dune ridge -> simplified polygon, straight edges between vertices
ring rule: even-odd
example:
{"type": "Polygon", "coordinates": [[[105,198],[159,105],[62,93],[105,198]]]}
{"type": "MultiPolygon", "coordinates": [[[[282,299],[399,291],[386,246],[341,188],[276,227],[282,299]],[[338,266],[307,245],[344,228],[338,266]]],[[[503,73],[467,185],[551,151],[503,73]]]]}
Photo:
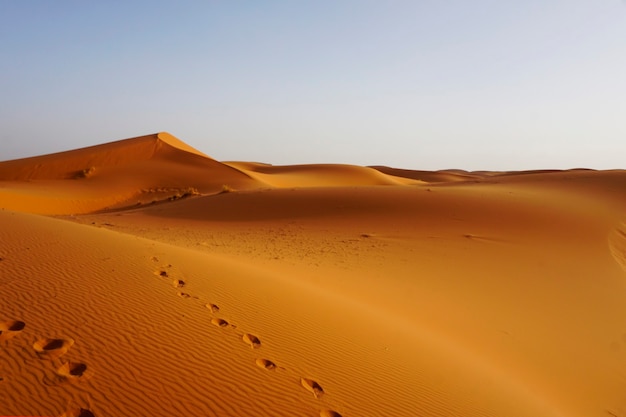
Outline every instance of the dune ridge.
{"type": "Polygon", "coordinates": [[[626,415],[626,222],[626,171],[556,170],[509,172],[419,171],[334,164],[279,166],[248,162],[218,162],[165,132],[51,155],[0,162],[0,386],[0,415],[100,416],[241,415],[348,417],[352,416],[599,417],[626,415]]]}
{"type": "Polygon", "coordinates": [[[210,159],[211,158],[185,144],[168,133],[163,132],[154,134],[97,145],[84,148],[40,156],[0,162],[0,181],[51,180],[89,177],[97,168],[122,165],[144,160],[148,160],[167,153],[173,149],[210,159]]]}
{"type": "Polygon", "coordinates": [[[153,203],[197,195],[222,192],[225,186],[240,189],[257,188],[264,185],[246,174],[213,159],[196,150],[169,134],[161,133],[138,137],[70,151],[36,157],[0,162],[0,195],[6,208],[52,215],[84,213],[153,203]]]}
{"type": "Polygon", "coordinates": [[[324,187],[357,186],[413,184],[411,185],[423,184],[423,182],[408,178],[387,174],[371,168],[344,164],[314,164],[279,166],[246,162],[227,162],[226,164],[243,172],[258,180],[278,188],[299,187],[324,187]]]}
{"type": "Polygon", "coordinates": [[[411,179],[417,180],[429,183],[441,183],[477,180],[483,179],[486,176],[494,175],[494,173],[469,172],[458,170],[425,171],[394,168],[383,166],[372,166],[371,168],[379,171],[384,174],[411,179]]]}

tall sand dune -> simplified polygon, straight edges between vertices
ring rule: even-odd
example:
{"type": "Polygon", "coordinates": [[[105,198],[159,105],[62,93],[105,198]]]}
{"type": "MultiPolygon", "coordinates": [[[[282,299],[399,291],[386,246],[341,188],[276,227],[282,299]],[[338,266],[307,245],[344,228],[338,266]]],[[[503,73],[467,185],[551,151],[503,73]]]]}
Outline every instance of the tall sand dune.
{"type": "Polygon", "coordinates": [[[85,148],[40,156],[2,162],[0,166],[0,177],[3,181],[20,180],[50,180],[74,178],[84,178],[94,174],[96,168],[117,167],[154,159],[175,160],[190,162],[204,161],[211,158],[185,144],[171,135],[165,132],[156,134],[117,141],[85,148]]]}
{"type": "Polygon", "coordinates": [[[164,133],[63,153],[0,163],[0,415],[193,416],[338,416],[601,417],[626,415],[626,171],[571,170],[499,173],[430,172],[324,164],[277,167],[256,163],[220,163],[164,133]],[[167,198],[174,188],[194,187],[199,191],[188,198],[167,198]],[[164,190],[154,205],[141,199],[148,187],[164,190]],[[94,165],[92,174],[71,174],[94,165]],[[59,214],[54,219],[37,213],[59,214]]]}
{"type": "Polygon", "coordinates": [[[167,133],[151,135],[118,141],[86,148],[36,157],[0,162],[0,196],[5,200],[4,207],[44,214],[82,213],[151,203],[205,193],[218,193],[226,186],[239,189],[253,188],[262,185],[247,175],[215,160],[194,149],[167,133]]]}

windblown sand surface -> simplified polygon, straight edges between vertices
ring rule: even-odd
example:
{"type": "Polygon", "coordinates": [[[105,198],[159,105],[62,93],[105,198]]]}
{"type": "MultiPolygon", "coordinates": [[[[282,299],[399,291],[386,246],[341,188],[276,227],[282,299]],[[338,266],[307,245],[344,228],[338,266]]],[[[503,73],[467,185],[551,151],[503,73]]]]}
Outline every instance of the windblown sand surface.
{"type": "Polygon", "coordinates": [[[91,416],[313,416],[626,417],[626,171],[465,172],[456,170],[433,172],[341,165],[274,166],[247,162],[221,163],[164,133],[49,155],[0,163],[0,415],[91,416]]]}

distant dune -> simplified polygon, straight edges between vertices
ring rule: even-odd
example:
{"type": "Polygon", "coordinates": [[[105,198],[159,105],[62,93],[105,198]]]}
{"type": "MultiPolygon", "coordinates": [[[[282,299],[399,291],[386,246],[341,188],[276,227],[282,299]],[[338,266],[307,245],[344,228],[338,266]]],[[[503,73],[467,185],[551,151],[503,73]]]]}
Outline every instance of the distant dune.
{"type": "Polygon", "coordinates": [[[626,417],[626,172],[576,169],[511,172],[421,171],[393,168],[329,164],[278,166],[248,162],[219,162],[165,132],[54,154],[0,162],[0,415],[85,416],[317,416],[626,417]]]}
{"type": "Polygon", "coordinates": [[[403,169],[393,168],[382,166],[373,166],[372,168],[389,175],[418,180],[430,183],[455,182],[477,180],[489,176],[489,173],[474,173],[458,170],[426,171],[422,171],[403,169]]]}
{"type": "Polygon", "coordinates": [[[228,165],[241,171],[258,180],[276,187],[326,187],[349,186],[419,184],[421,182],[409,180],[405,177],[384,173],[371,168],[351,165],[327,164],[318,164],[283,166],[275,166],[263,164],[244,162],[227,162],[228,165]]]}

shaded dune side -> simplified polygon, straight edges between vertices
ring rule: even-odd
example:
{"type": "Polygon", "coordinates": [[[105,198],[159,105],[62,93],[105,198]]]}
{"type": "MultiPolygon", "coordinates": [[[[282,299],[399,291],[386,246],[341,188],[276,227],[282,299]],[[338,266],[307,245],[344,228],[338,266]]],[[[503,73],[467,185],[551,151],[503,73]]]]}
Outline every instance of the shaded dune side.
{"type": "MultiPolygon", "coordinates": [[[[255,221],[265,219],[363,215],[377,213],[381,219],[388,219],[393,222],[393,216],[401,213],[407,221],[415,222],[427,215],[448,213],[455,221],[473,211],[478,218],[488,218],[499,224],[505,223],[500,217],[509,217],[519,212],[520,203],[507,208],[508,212],[499,212],[498,201],[508,202],[513,198],[520,198],[522,202],[530,202],[530,208],[541,213],[545,211],[545,204],[538,206],[535,201],[540,194],[546,195],[554,203],[556,212],[563,210],[559,202],[572,198],[577,199],[576,205],[596,202],[619,212],[623,208],[624,196],[622,190],[626,189],[626,171],[616,172],[609,171],[572,175],[569,182],[559,178],[552,179],[555,174],[546,174],[534,176],[506,177],[502,182],[489,180],[442,184],[445,188],[438,188],[416,187],[407,187],[400,185],[381,187],[372,186],[354,187],[350,186],[324,187],[308,187],[296,191],[290,188],[257,190],[214,196],[207,196],[167,207],[146,208],[146,213],[174,217],[213,220],[255,221]],[[488,196],[500,195],[497,201],[490,201],[488,196]]],[[[519,220],[510,223],[517,227],[519,220]]]]}
{"type": "Polygon", "coordinates": [[[348,219],[376,213],[381,217],[393,219],[394,214],[412,212],[419,216],[420,207],[408,197],[398,202],[392,198],[397,194],[398,188],[405,189],[408,196],[415,191],[409,187],[393,186],[384,188],[378,193],[373,192],[371,187],[306,187],[298,190],[286,189],[272,189],[204,196],[171,204],[139,208],[138,212],[152,216],[183,219],[221,221],[252,222],[267,220],[313,218],[333,218],[348,219]],[[392,199],[385,198],[389,195],[392,199]]]}
{"type": "MultiPolygon", "coordinates": [[[[437,224],[457,227],[460,219],[471,216],[473,220],[497,225],[492,230],[498,234],[505,230],[528,230],[538,218],[546,226],[558,223],[554,216],[576,216],[591,204],[585,217],[594,218],[594,210],[608,210],[605,215],[598,218],[608,220],[623,209],[624,195],[621,190],[626,189],[626,172],[595,172],[587,175],[578,175],[568,182],[550,179],[553,174],[545,174],[541,176],[524,176],[529,182],[521,182],[510,177],[511,184],[497,184],[492,181],[480,182],[463,182],[448,184],[441,188],[412,187],[401,186],[371,187],[307,187],[296,191],[290,188],[254,190],[242,192],[206,196],[165,206],[145,207],[144,213],[161,217],[200,220],[249,222],[279,219],[324,218],[340,218],[344,224],[352,219],[375,216],[377,222],[396,224],[401,217],[406,224],[418,224],[421,231],[433,229],[432,221],[436,219],[437,224]],[[529,212],[536,213],[537,219],[532,220],[527,219],[529,212]],[[566,211],[562,205],[572,200],[566,211]]],[[[574,236],[580,233],[578,229],[561,231],[574,236]]]]}
{"type": "Polygon", "coordinates": [[[265,164],[245,162],[224,162],[229,165],[263,182],[279,188],[290,187],[313,187],[383,185],[418,184],[422,182],[411,178],[405,178],[384,173],[368,167],[342,164],[312,164],[277,166],[265,164]]]}

